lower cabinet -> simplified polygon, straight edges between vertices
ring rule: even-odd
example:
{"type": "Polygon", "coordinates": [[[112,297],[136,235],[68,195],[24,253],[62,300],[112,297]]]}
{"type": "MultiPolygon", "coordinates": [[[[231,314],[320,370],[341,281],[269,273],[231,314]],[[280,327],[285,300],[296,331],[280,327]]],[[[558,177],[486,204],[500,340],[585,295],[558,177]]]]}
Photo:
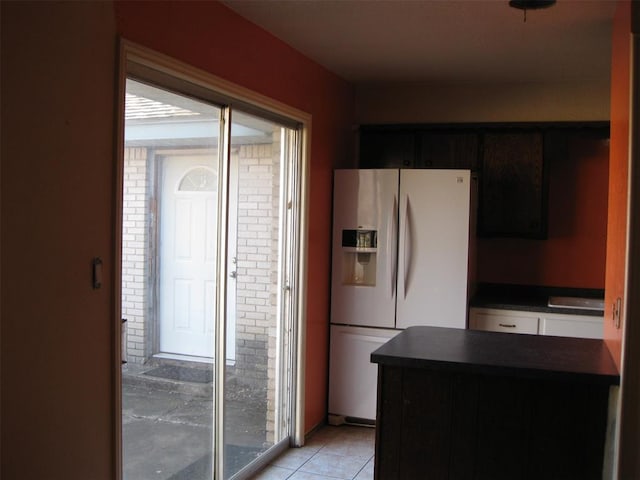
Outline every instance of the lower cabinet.
{"type": "Polygon", "coordinates": [[[541,314],[539,324],[539,334],[544,335],[599,339],[603,339],[603,317],[578,315],[562,315],[558,314],[544,315],[541,314]]]}
{"type": "Polygon", "coordinates": [[[582,338],[603,339],[603,316],[563,314],[487,308],[471,308],[469,316],[469,328],[473,330],[481,330],[499,332],[533,334],[582,338]]]}
{"type": "Polygon", "coordinates": [[[472,308],[470,314],[470,329],[510,333],[538,334],[539,326],[539,320],[537,312],[516,311],[508,310],[472,308]]]}
{"type": "Polygon", "coordinates": [[[375,480],[601,480],[603,476],[605,441],[609,395],[609,386],[596,383],[522,378],[510,376],[459,373],[447,370],[409,368],[380,365],[379,406],[376,430],[375,480]]]}

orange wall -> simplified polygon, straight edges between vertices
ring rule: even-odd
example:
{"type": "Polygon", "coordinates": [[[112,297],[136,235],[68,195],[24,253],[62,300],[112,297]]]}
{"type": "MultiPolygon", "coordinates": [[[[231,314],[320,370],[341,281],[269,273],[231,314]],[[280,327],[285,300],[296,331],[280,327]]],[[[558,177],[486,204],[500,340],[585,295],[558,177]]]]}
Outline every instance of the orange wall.
{"type": "Polygon", "coordinates": [[[160,1],[156,2],[134,2],[116,2],[115,8],[118,31],[123,37],[312,114],[310,215],[311,221],[309,233],[307,333],[305,427],[307,431],[325,419],[326,413],[328,350],[328,328],[332,171],[335,166],[343,164],[351,159],[351,126],[353,121],[354,99],[353,89],[349,84],[217,2],[160,1]]]}
{"type": "Polygon", "coordinates": [[[619,1],[614,19],[612,43],[611,112],[611,143],[609,185],[609,207],[605,307],[605,322],[604,337],[615,361],[620,369],[621,355],[622,329],[616,329],[612,321],[612,306],[618,298],[622,298],[624,303],[624,292],[626,253],[628,178],[630,94],[630,43],[631,21],[631,1],[619,1]]]}
{"type": "Polygon", "coordinates": [[[607,213],[608,141],[574,134],[569,143],[568,157],[555,159],[549,166],[548,238],[544,240],[497,238],[478,238],[478,281],[482,282],[604,289],[607,213]]]}

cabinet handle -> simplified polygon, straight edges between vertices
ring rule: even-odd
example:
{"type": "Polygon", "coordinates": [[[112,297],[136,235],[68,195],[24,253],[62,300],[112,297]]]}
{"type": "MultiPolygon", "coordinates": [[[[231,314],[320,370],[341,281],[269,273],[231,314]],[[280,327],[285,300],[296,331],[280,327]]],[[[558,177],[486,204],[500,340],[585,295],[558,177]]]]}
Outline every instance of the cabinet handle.
{"type": "Polygon", "coordinates": [[[514,324],[507,324],[499,323],[499,326],[507,328],[514,328],[517,326],[514,324]]]}

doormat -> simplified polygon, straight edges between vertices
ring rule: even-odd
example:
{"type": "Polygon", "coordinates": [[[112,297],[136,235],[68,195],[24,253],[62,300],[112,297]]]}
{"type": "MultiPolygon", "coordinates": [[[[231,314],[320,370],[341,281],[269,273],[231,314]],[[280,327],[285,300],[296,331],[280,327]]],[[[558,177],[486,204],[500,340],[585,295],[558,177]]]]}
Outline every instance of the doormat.
{"type": "Polygon", "coordinates": [[[171,365],[162,365],[144,373],[144,375],[173,380],[180,381],[205,384],[208,383],[212,383],[213,375],[213,370],[171,365]]]}
{"type": "MultiPolygon", "coordinates": [[[[255,459],[267,449],[265,448],[232,445],[228,444],[224,448],[225,473],[224,478],[227,478],[234,474],[255,459]]],[[[212,461],[211,454],[206,454],[180,471],[171,476],[166,480],[207,480],[211,478],[212,466],[212,461]]]]}

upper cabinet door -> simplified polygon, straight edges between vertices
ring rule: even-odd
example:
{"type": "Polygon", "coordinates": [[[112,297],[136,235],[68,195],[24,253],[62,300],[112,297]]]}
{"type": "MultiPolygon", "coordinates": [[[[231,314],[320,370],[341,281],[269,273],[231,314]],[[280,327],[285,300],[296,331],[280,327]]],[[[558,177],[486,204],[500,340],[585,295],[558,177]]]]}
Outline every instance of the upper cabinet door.
{"type": "Polygon", "coordinates": [[[452,169],[469,169],[473,171],[477,170],[477,161],[479,153],[478,146],[478,133],[434,132],[420,132],[419,153],[416,167],[421,168],[452,169]]]}
{"type": "Polygon", "coordinates": [[[416,151],[416,134],[412,131],[400,131],[362,130],[360,133],[360,157],[359,164],[360,168],[409,168],[414,167],[416,151]]]}
{"type": "Polygon", "coordinates": [[[536,238],[546,238],[547,228],[547,185],[544,161],[544,149],[543,134],[539,132],[499,132],[483,134],[481,181],[480,191],[479,233],[483,236],[506,236],[536,238]]]}

